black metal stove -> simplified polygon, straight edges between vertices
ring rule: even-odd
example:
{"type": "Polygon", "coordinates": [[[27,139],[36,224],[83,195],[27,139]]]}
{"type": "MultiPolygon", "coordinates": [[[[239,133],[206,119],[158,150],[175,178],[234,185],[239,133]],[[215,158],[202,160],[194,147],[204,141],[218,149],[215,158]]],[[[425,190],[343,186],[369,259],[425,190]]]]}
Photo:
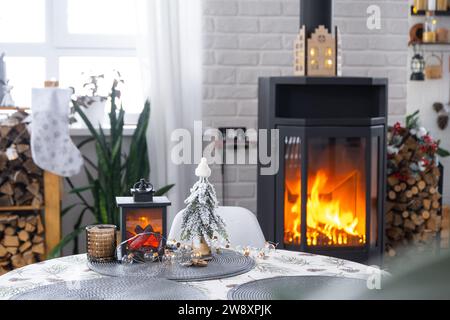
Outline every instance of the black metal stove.
{"type": "Polygon", "coordinates": [[[258,176],[258,218],[267,239],[279,243],[279,248],[316,253],[368,263],[380,263],[383,251],[385,175],[387,110],[387,79],[342,77],[324,78],[300,77],[273,77],[259,79],[259,129],[279,129],[279,170],[276,176],[258,176]]]}

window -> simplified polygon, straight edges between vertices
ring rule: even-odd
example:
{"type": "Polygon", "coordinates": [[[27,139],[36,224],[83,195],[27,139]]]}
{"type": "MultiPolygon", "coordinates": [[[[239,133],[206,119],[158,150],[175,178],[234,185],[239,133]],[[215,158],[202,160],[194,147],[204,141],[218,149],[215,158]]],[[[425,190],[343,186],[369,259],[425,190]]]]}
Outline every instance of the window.
{"type": "Polygon", "coordinates": [[[135,38],[137,28],[136,0],[0,0],[0,52],[6,51],[7,75],[13,87],[12,96],[18,106],[31,106],[31,87],[42,87],[45,79],[59,79],[61,87],[81,87],[88,75],[104,73],[111,76],[115,70],[120,72],[124,81],[122,103],[129,117],[126,121],[130,124],[143,107],[144,99],[136,51],[135,38]]]}

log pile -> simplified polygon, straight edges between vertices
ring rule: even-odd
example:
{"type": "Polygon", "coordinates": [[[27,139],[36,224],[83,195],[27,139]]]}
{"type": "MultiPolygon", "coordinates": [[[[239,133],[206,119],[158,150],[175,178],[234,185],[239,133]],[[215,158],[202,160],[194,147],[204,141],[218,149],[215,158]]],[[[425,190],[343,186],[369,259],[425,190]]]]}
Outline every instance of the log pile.
{"type": "Polygon", "coordinates": [[[44,233],[44,228],[40,214],[19,215],[7,214],[0,215],[0,275],[17,268],[43,260],[45,252],[44,233]]]}
{"type": "Polygon", "coordinates": [[[32,159],[30,147],[30,135],[26,124],[22,122],[28,115],[24,112],[17,112],[4,121],[0,122],[0,207],[17,206],[32,206],[39,209],[43,202],[42,192],[43,186],[43,171],[35,165],[32,159]]]}
{"type": "Polygon", "coordinates": [[[387,204],[385,220],[386,226],[386,251],[389,257],[395,257],[401,249],[417,249],[421,251],[429,249],[433,250],[437,247],[436,243],[437,237],[441,230],[442,217],[441,212],[441,195],[439,189],[440,172],[436,158],[439,142],[433,140],[425,130],[414,125],[410,125],[405,128],[397,124],[392,128],[390,128],[388,138],[388,167],[387,190],[387,204]]]}

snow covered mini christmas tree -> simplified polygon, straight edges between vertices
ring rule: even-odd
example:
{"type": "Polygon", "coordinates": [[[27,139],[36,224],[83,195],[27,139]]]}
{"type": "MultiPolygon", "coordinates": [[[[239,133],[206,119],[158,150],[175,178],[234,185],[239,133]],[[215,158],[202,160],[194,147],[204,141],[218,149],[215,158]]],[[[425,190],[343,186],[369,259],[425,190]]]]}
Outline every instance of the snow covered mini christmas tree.
{"type": "Polygon", "coordinates": [[[208,166],[206,158],[202,158],[200,163],[194,172],[200,178],[191,189],[191,195],[184,201],[187,206],[183,213],[182,229],[181,240],[192,240],[194,252],[202,256],[203,258],[211,255],[211,251],[208,244],[213,239],[215,232],[226,239],[227,235],[225,228],[225,224],[221,217],[216,214],[218,203],[214,187],[208,180],[212,170],[208,166]]]}

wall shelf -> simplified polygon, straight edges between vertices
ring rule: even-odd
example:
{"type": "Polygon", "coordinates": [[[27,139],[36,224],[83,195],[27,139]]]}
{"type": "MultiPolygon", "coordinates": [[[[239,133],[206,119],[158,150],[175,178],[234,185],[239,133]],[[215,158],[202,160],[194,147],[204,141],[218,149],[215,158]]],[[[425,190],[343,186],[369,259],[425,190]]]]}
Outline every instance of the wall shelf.
{"type": "Polygon", "coordinates": [[[408,46],[412,48],[413,48],[413,45],[416,44],[420,46],[421,50],[425,52],[450,52],[450,43],[411,43],[408,46]]]}
{"type": "Polygon", "coordinates": [[[428,43],[420,42],[416,42],[414,43],[410,43],[409,46],[417,45],[424,46],[449,46],[450,44],[449,42],[440,42],[428,43]]]}
{"type": "MultiPolygon", "coordinates": [[[[411,6],[410,8],[411,16],[418,16],[416,17],[424,16],[426,15],[426,11],[422,10],[415,12],[414,7],[415,6],[411,6]]],[[[435,16],[449,16],[450,18],[450,10],[446,10],[448,11],[435,11],[435,16]]]]}

